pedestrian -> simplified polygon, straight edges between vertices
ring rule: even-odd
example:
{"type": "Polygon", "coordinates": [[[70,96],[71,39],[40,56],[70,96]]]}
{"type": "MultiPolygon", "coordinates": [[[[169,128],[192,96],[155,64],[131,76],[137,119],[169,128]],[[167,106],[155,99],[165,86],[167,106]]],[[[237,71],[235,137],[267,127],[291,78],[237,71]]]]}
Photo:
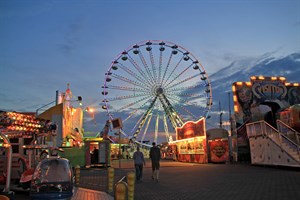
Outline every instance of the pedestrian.
{"type": "Polygon", "coordinates": [[[143,153],[140,151],[140,147],[138,146],[137,145],[137,150],[134,152],[133,157],[135,167],[136,175],[136,180],[138,181],[142,180],[143,172],[143,166],[146,164],[145,161],[143,153]]]}
{"type": "Polygon", "coordinates": [[[126,153],[126,158],[129,159],[129,152],[127,148],[126,153]]]}
{"type": "Polygon", "coordinates": [[[149,154],[152,164],[152,179],[155,179],[157,183],[159,179],[159,171],[160,165],[161,153],[159,147],[157,147],[155,141],[154,143],[153,141],[152,146],[150,149],[150,156],[149,154]]]}

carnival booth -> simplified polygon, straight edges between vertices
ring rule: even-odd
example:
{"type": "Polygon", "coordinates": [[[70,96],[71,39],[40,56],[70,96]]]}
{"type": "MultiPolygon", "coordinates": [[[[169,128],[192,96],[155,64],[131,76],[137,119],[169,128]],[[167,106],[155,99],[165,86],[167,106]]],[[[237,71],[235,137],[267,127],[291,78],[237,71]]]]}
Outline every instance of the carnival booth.
{"type": "Polygon", "coordinates": [[[1,138],[0,143],[0,175],[6,174],[7,170],[7,165],[8,159],[7,152],[5,147],[11,146],[12,152],[11,179],[20,179],[22,173],[26,170],[35,166],[35,165],[39,160],[39,154],[41,150],[45,147],[44,143],[45,137],[50,134],[51,130],[50,129],[49,121],[37,119],[35,116],[35,113],[29,113],[7,112],[0,112],[0,129],[1,133],[9,140],[9,144],[5,143],[1,138]]]}
{"type": "Polygon", "coordinates": [[[222,128],[213,128],[215,129],[211,129],[207,130],[206,135],[207,133],[207,146],[208,162],[215,163],[224,163],[228,161],[229,161],[229,148],[228,131],[222,128]]]}
{"type": "Polygon", "coordinates": [[[82,106],[81,97],[74,98],[73,94],[70,88],[70,84],[67,84],[67,88],[65,92],[57,92],[55,105],[49,108],[41,113],[37,113],[37,118],[52,121],[56,126],[56,133],[51,135],[51,138],[46,138],[46,144],[53,147],[58,147],[64,151],[58,153],[62,157],[68,158],[73,166],[85,166],[85,153],[83,137],[83,110],[82,106]]]}
{"type": "Polygon", "coordinates": [[[110,160],[111,144],[110,140],[105,140],[102,138],[87,138],[84,140],[85,146],[85,165],[89,167],[89,166],[93,167],[94,166],[103,166],[107,167],[110,166],[110,160]]]}
{"type": "Polygon", "coordinates": [[[237,137],[238,161],[250,161],[254,164],[283,165],[290,165],[292,159],[300,163],[299,156],[292,156],[299,154],[299,138],[300,122],[299,115],[300,111],[299,107],[300,101],[300,83],[288,83],[285,77],[277,77],[251,76],[249,82],[237,82],[233,83],[232,87],[234,106],[234,120],[236,123],[234,130],[237,137]],[[271,147],[275,149],[266,150],[271,147]],[[287,157],[287,159],[280,159],[287,157]],[[279,138],[277,140],[273,138],[279,138]]]}
{"type": "Polygon", "coordinates": [[[176,141],[169,142],[169,145],[173,146],[173,149],[176,150],[177,160],[183,162],[208,163],[207,156],[206,139],[205,118],[201,118],[201,119],[195,122],[191,121],[186,122],[182,127],[177,127],[176,130],[176,141]],[[176,145],[176,148],[174,148],[174,145],[176,145]]]}

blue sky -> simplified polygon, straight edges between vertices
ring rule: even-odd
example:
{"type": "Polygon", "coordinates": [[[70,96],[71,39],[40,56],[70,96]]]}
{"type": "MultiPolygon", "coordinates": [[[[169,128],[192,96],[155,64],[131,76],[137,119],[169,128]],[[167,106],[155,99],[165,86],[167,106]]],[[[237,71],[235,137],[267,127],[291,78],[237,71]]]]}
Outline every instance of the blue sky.
{"type": "Polygon", "coordinates": [[[92,106],[100,111],[99,103],[102,99],[101,92],[101,86],[104,81],[104,75],[114,58],[126,48],[141,41],[148,40],[164,40],[179,44],[194,54],[201,62],[209,75],[226,66],[233,61],[243,57],[258,56],[271,52],[281,55],[300,51],[300,0],[294,0],[160,0],[143,1],[137,0],[110,1],[98,0],[50,0],[46,1],[32,0],[0,0],[0,109],[20,111],[34,111],[38,108],[54,100],[56,90],[65,91],[68,82],[75,96],[82,96],[85,106],[92,106]]]}

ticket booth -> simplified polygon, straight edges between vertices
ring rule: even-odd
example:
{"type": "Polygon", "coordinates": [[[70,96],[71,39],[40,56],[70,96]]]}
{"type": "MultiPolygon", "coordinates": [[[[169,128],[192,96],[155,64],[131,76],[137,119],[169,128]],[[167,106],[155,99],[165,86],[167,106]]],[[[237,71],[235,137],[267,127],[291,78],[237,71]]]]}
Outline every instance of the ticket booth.
{"type": "Polygon", "coordinates": [[[110,159],[111,143],[109,140],[105,140],[102,138],[87,138],[89,139],[85,139],[84,144],[85,142],[85,165],[88,167],[98,167],[100,166],[109,167],[111,163],[110,164],[110,159]]]}

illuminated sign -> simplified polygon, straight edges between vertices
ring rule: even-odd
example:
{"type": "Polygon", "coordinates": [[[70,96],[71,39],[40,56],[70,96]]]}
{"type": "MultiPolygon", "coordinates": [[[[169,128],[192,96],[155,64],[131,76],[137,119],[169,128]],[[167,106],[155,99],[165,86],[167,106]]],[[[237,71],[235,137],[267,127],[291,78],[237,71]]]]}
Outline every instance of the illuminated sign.
{"type": "Polygon", "coordinates": [[[190,138],[196,137],[199,136],[205,136],[205,118],[202,118],[196,122],[190,121],[186,122],[182,127],[177,127],[176,130],[176,134],[177,140],[185,139],[190,138]]]}
{"type": "Polygon", "coordinates": [[[285,85],[280,81],[258,81],[260,82],[255,82],[252,87],[253,94],[259,99],[267,99],[269,100],[282,99],[286,96],[287,92],[287,89],[285,85]]]}

